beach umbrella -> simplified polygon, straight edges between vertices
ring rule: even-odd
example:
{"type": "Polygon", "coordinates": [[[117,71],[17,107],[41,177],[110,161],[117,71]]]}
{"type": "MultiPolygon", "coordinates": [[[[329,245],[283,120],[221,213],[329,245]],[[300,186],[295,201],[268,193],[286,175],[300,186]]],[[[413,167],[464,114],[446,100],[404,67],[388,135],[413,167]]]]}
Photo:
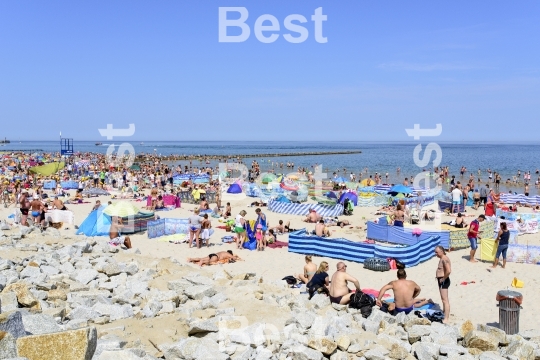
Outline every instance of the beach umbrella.
{"type": "Polygon", "coordinates": [[[363,180],[359,183],[364,187],[374,186],[376,184],[374,180],[369,178],[363,180]]]}
{"type": "Polygon", "coordinates": [[[103,212],[105,214],[111,216],[125,217],[132,216],[136,215],[139,211],[137,207],[131,203],[126,201],[121,201],[108,206],[106,208],[103,212]]]}
{"type": "Polygon", "coordinates": [[[409,187],[404,185],[398,184],[399,185],[394,185],[387,193],[393,196],[397,195],[398,193],[405,194],[409,194],[413,192],[413,190],[409,187]]]}
{"type": "Polygon", "coordinates": [[[346,183],[347,181],[348,180],[342,177],[338,177],[331,180],[336,183],[346,183]]]}
{"type": "Polygon", "coordinates": [[[275,180],[277,177],[276,175],[269,173],[268,173],[263,176],[261,181],[266,184],[271,182],[275,180]]]}

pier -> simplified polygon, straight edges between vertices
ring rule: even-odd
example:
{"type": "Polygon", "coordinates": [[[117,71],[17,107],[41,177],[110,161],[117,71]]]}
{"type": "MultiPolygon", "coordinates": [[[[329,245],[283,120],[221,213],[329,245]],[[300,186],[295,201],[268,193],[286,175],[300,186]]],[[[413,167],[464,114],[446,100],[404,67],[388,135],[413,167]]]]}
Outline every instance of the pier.
{"type": "MultiPolygon", "coordinates": [[[[346,151],[332,151],[310,152],[282,153],[269,153],[247,154],[219,155],[161,155],[161,159],[174,160],[189,160],[210,159],[208,160],[216,159],[261,158],[290,157],[307,156],[341,155],[359,154],[363,152],[359,150],[348,150],[346,151]]],[[[151,156],[155,156],[155,154],[149,153],[145,154],[141,154],[137,155],[137,158],[145,158],[151,156]]]]}

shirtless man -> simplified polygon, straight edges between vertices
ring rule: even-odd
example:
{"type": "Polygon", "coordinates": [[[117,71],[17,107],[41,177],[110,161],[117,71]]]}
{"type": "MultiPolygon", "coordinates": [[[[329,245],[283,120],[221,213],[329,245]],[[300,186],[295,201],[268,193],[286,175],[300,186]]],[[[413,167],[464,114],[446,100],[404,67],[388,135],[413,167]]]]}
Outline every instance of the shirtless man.
{"type": "Polygon", "coordinates": [[[26,226],[28,226],[27,220],[30,206],[30,203],[28,199],[28,193],[29,192],[25,191],[21,194],[19,201],[20,207],[20,211],[22,215],[21,218],[21,225],[26,226]]]}
{"type": "Polygon", "coordinates": [[[317,223],[320,219],[321,221],[321,217],[314,209],[310,209],[309,212],[308,216],[304,219],[304,222],[313,223],[317,223]]]}
{"type": "Polygon", "coordinates": [[[333,274],[329,291],[330,295],[330,299],[332,303],[342,304],[343,305],[348,304],[353,293],[351,293],[347,285],[348,282],[352,282],[355,286],[357,291],[360,291],[360,285],[358,280],[350,275],[346,273],[347,264],[346,266],[344,262],[337,262],[337,271],[333,274]]]}
{"type": "Polygon", "coordinates": [[[191,263],[197,264],[202,267],[204,265],[210,265],[229,262],[229,263],[241,260],[238,255],[233,254],[232,250],[226,250],[228,251],[223,251],[216,253],[209,254],[207,257],[201,258],[188,258],[187,261],[191,263]]]}
{"type": "Polygon", "coordinates": [[[205,243],[206,241],[206,246],[209,247],[210,243],[211,227],[212,229],[211,222],[208,218],[208,214],[204,214],[203,217],[204,220],[201,221],[201,238],[205,243]]]}
{"type": "Polygon", "coordinates": [[[435,248],[435,252],[436,256],[440,259],[436,272],[436,277],[442,302],[443,302],[443,309],[445,316],[443,323],[447,323],[449,320],[450,310],[450,306],[448,294],[448,290],[450,286],[450,281],[449,277],[451,272],[451,264],[450,260],[446,254],[444,248],[440,245],[435,248]]]}
{"type": "Polygon", "coordinates": [[[380,289],[379,295],[376,301],[377,305],[381,308],[382,304],[382,299],[387,290],[393,290],[395,307],[392,312],[394,316],[401,312],[408,314],[414,309],[415,299],[420,293],[421,289],[418,284],[413,281],[406,279],[407,275],[404,268],[400,268],[397,272],[397,276],[398,280],[391,281],[380,289]]]}
{"type": "Polygon", "coordinates": [[[54,199],[53,204],[53,208],[55,208],[59,210],[67,210],[67,209],[62,201],[56,196],[54,199]]]}
{"type": "Polygon", "coordinates": [[[329,237],[331,236],[330,232],[326,227],[324,221],[325,220],[321,220],[316,224],[315,229],[315,235],[319,236],[320,237],[329,237]]]}
{"type": "Polygon", "coordinates": [[[32,202],[30,203],[30,207],[33,223],[37,225],[41,222],[41,213],[43,209],[43,205],[41,201],[37,198],[34,198],[32,202]]]}
{"type": "Polygon", "coordinates": [[[113,217],[111,223],[109,234],[110,239],[109,244],[116,246],[121,245],[125,245],[129,250],[132,246],[129,236],[120,236],[119,230],[123,228],[124,226],[122,222],[122,218],[118,217],[113,217]]]}

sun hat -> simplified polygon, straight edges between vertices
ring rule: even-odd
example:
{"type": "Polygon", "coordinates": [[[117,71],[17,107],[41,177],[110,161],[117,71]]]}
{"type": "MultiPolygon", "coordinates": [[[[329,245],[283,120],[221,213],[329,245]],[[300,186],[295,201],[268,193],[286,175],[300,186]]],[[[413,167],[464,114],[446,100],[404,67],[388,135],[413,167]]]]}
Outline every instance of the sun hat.
{"type": "Polygon", "coordinates": [[[257,229],[262,229],[262,224],[258,224],[257,227],[257,229]]]}

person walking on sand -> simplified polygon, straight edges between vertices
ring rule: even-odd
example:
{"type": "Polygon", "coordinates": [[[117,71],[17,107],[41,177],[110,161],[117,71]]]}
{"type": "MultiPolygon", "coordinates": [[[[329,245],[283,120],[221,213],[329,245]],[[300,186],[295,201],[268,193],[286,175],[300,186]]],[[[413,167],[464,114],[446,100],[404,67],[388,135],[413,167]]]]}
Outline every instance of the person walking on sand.
{"type": "Polygon", "coordinates": [[[502,268],[504,269],[506,265],[506,258],[507,250],[509,246],[509,242],[510,232],[507,228],[506,222],[502,222],[500,225],[500,229],[496,240],[497,248],[496,254],[492,268],[496,268],[499,262],[499,258],[502,254],[503,258],[502,268]]]}
{"type": "Polygon", "coordinates": [[[360,284],[358,280],[352,276],[346,273],[347,265],[342,262],[337,262],[337,271],[333,274],[331,282],[329,291],[330,297],[330,301],[333,303],[344,305],[348,304],[353,293],[348,287],[348,282],[352,282],[355,286],[357,291],[361,291],[360,284]]]}
{"type": "Polygon", "coordinates": [[[475,258],[475,254],[478,247],[478,239],[481,239],[478,234],[483,232],[479,230],[480,222],[483,222],[485,219],[485,215],[481,214],[478,218],[474,220],[469,224],[469,228],[467,236],[470,242],[471,249],[470,252],[470,256],[469,261],[473,263],[478,261],[475,258]]]}
{"type": "Polygon", "coordinates": [[[440,259],[437,268],[436,273],[436,277],[443,306],[444,318],[443,323],[447,323],[449,321],[450,311],[450,304],[449,300],[448,291],[451,283],[449,277],[451,273],[451,263],[443,247],[439,245],[435,248],[435,252],[436,256],[440,259]]]}

